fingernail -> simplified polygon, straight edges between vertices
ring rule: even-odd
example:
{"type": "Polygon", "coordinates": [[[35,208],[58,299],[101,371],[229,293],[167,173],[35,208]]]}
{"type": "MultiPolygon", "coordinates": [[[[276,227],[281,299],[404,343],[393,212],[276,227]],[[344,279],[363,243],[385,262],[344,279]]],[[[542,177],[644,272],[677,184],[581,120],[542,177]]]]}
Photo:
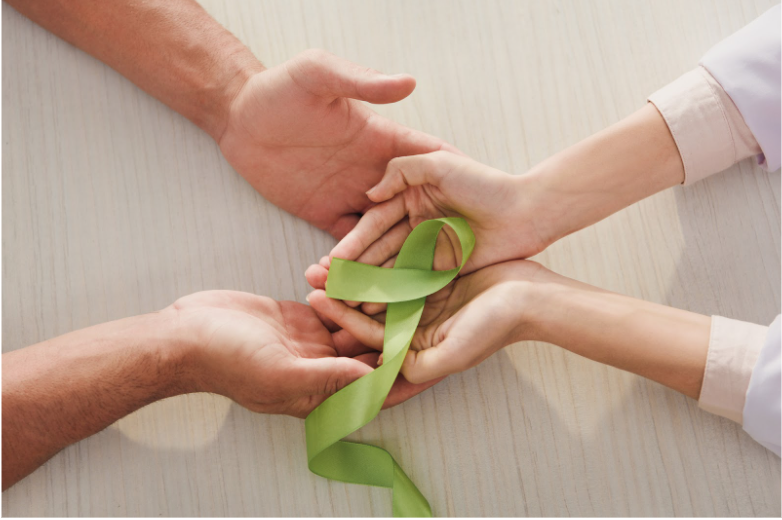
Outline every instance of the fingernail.
{"type": "Polygon", "coordinates": [[[375,191],[376,187],[377,186],[375,186],[366,191],[367,196],[369,196],[375,191]]]}
{"type": "Polygon", "coordinates": [[[377,361],[377,365],[380,366],[383,364],[383,353],[381,353],[377,361]]]}
{"type": "Polygon", "coordinates": [[[305,298],[308,303],[310,302],[310,294],[307,294],[307,296],[305,298]]]}

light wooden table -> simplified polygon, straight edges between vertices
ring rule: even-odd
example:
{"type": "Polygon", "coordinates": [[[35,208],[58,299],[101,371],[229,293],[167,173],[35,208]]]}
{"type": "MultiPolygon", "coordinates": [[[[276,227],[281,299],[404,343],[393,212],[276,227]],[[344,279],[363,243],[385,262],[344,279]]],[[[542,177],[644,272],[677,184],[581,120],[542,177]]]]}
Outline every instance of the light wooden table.
{"type": "MultiPolygon", "coordinates": [[[[89,325],[162,308],[181,295],[204,289],[237,289],[302,302],[308,290],[302,272],[332,247],[333,239],[262,200],[228,165],[206,135],[110,69],[48,33],[3,4],[3,352],[89,325]]],[[[204,1],[207,9],[271,66],[309,47],[319,47],[383,71],[413,73],[420,85],[408,100],[376,110],[403,123],[443,137],[477,159],[515,174],[641,107],[647,95],[694,66],[708,48],[766,10],[772,0],[713,1],[405,2],[204,1]]],[[[694,401],[641,378],[582,359],[552,346],[534,343],[511,346],[484,363],[381,415],[353,437],[387,446],[429,499],[437,515],[485,516],[644,515],[780,515],[780,459],[758,445],[735,424],[700,411],[694,401]]],[[[389,515],[389,491],[326,481],[307,471],[302,420],[254,414],[221,397],[197,394],[170,399],[145,408],[63,452],[2,496],[4,515],[209,516],[389,515]]],[[[555,271],[614,291],[703,313],[767,323],[780,311],[780,175],[765,173],[747,161],[698,185],[663,192],[555,245],[537,258],[555,271]]]]}

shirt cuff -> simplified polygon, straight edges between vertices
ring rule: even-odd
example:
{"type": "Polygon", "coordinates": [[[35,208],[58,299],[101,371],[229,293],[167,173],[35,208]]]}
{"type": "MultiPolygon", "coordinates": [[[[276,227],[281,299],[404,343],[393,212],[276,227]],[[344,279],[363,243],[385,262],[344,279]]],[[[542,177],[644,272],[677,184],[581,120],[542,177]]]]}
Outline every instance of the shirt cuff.
{"type": "Polygon", "coordinates": [[[752,373],[768,332],[768,327],[712,315],[709,345],[701,392],[699,398],[699,407],[707,411],[730,419],[740,424],[743,424],[743,411],[752,373]]]}
{"type": "Polygon", "coordinates": [[[743,159],[760,153],[760,148],[737,108],[725,91],[706,69],[699,66],[648,97],[662,115],[675,141],[683,162],[685,177],[683,184],[688,185],[727,168],[743,159]]]}

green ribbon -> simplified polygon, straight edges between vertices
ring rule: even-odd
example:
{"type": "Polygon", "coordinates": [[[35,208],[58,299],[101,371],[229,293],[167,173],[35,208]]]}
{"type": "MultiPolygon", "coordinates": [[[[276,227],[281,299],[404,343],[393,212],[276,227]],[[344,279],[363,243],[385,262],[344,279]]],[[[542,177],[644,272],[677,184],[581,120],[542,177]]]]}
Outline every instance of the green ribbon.
{"type": "Polygon", "coordinates": [[[393,492],[393,516],[398,517],[428,517],[432,515],[429,503],[388,452],[376,446],[340,440],[368,423],[378,414],[398,374],[419,322],[427,296],[441,289],[454,279],[467,261],[475,245],[475,237],[467,222],[460,218],[443,218],[425,221],[414,229],[403,244],[393,268],[385,268],[334,258],[330,266],[326,289],[327,296],[337,299],[367,302],[388,302],[383,349],[383,365],[329,397],[306,418],[305,425],[309,469],[320,476],[344,482],[391,488],[393,492]],[[447,224],[456,234],[461,244],[462,260],[458,268],[445,271],[432,271],[437,234],[447,224]]]}

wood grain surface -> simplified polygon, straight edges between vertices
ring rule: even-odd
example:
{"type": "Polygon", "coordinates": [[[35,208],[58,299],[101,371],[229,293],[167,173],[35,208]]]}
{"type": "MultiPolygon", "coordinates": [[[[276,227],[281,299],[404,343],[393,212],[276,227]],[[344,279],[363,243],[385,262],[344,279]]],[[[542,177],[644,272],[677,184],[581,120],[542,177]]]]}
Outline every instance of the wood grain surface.
{"type": "MultiPolygon", "coordinates": [[[[303,271],[334,245],[332,238],[266,202],[228,166],[211,138],[108,68],[2,5],[3,352],[7,352],[85,326],[163,308],[181,295],[205,289],[234,289],[302,302],[308,290],[303,271]]],[[[386,72],[410,72],[419,82],[411,98],[376,110],[405,124],[445,138],[476,159],[515,174],[640,108],[648,95],[696,65],[705,51],[773,5],[771,0],[709,1],[332,1],[320,2],[209,0],[203,5],[270,66],[314,46],[386,72]]],[[[380,417],[352,437],[387,447],[432,503],[436,516],[780,516],[780,459],[757,444],[734,423],[699,410],[695,401],[633,375],[594,363],[547,344],[527,343],[510,346],[477,368],[455,376],[380,417]]],[[[302,420],[253,414],[219,396],[196,394],[161,401],[123,419],[96,436],[70,447],[1,496],[4,516],[388,516],[391,507],[389,491],[327,481],[307,471],[302,420]]],[[[557,272],[611,290],[690,310],[768,324],[780,310],[780,177],[746,161],[697,185],[661,193],[555,244],[536,259],[557,272]]]]}

